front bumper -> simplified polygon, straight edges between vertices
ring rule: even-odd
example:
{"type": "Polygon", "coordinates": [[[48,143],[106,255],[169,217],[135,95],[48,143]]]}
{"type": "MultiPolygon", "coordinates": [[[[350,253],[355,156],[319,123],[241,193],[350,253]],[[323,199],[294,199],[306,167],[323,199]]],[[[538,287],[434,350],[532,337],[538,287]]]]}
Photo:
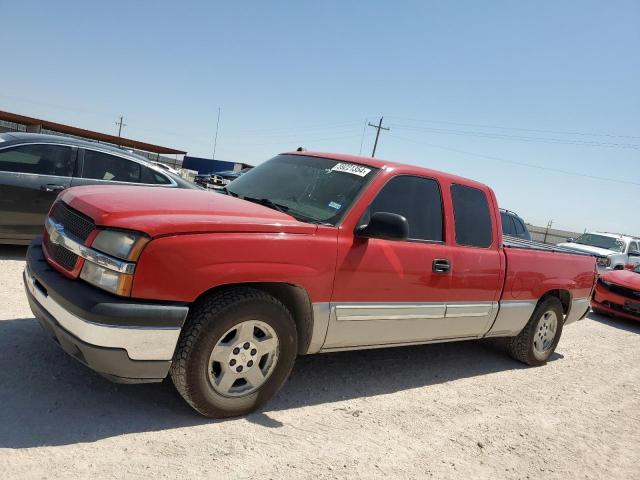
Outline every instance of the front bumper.
{"type": "Polygon", "coordinates": [[[598,283],[596,286],[592,300],[591,305],[594,311],[625,318],[632,320],[640,321],[640,313],[632,312],[625,308],[626,302],[633,301],[638,302],[638,300],[634,300],[610,291],[604,288],[598,283]]]}
{"type": "Polygon", "coordinates": [[[116,381],[127,382],[139,382],[160,381],[166,377],[180,332],[189,309],[185,304],[144,301],[114,296],[80,280],[70,280],[55,270],[46,262],[42,249],[41,238],[36,238],[28,249],[24,280],[27,297],[33,313],[47,333],[55,339],[66,352],[94,370],[116,381]]]}

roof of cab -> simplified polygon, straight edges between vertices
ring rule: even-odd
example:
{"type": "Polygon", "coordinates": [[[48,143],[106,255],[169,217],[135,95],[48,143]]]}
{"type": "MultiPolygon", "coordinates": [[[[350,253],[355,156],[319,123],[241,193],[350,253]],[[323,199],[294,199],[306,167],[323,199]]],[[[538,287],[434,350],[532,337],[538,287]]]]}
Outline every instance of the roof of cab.
{"type": "Polygon", "coordinates": [[[490,188],[485,184],[477,181],[447,173],[415,165],[395,162],[376,158],[346,154],[325,152],[305,151],[284,152],[288,155],[298,155],[318,157],[347,162],[360,164],[382,169],[396,169],[400,170],[404,173],[412,173],[448,179],[451,183],[460,183],[481,188],[490,188]]]}

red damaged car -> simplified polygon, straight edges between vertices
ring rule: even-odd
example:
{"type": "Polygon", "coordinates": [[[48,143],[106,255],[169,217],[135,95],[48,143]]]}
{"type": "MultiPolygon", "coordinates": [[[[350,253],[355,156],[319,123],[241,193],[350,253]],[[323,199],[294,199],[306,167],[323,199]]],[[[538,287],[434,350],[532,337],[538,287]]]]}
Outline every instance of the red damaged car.
{"type": "Polygon", "coordinates": [[[640,265],[630,270],[619,270],[606,273],[600,276],[598,280],[591,304],[593,310],[597,313],[613,315],[634,320],[640,320],[640,265]]]}

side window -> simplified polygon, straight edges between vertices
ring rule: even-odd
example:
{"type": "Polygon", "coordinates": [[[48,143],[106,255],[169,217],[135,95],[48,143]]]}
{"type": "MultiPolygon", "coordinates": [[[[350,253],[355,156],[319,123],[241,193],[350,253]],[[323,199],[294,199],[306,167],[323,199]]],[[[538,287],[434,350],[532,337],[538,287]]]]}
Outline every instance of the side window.
{"type": "Polygon", "coordinates": [[[513,219],[510,215],[505,212],[500,212],[503,232],[504,235],[515,236],[516,234],[516,230],[513,219]]]}
{"type": "Polygon", "coordinates": [[[0,151],[0,171],[27,173],[44,175],[63,176],[71,176],[73,171],[72,148],[65,146],[41,144],[35,144],[33,145],[26,145],[9,148],[0,151]]]}
{"type": "Polygon", "coordinates": [[[141,166],[141,183],[152,184],[171,184],[171,181],[164,175],[152,169],[145,166],[141,166]]]}
{"type": "Polygon", "coordinates": [[[442,212],[442,205],[439,185],[435,180],[426,178],[411,176],[397,176],[389,181],[378,194],[370,206],[366,215],[378,212],[386,212],[395,213],[403,216],[407,219],[409,226],[409,240],[443,241],[442,212]]]}
{"type": "Polygon", "coordinates": [[[520,237],[524,237],[526,231],[524,226],[521,220],[517,218],[514,218],[514,220],[516,231],[516,235],[520,237]]]}
{"type": "Polygon", "coordinates": [[[460,245],[488,248],[492,242],[492,227],[488,202],[484,192],[478,189],[461,185],[452,185],[451,190],[454,212],[456,242],[460,245]]]}
{"type": "Polygon", "coordinates": [[[123,182],[140,182],[140,164],[117,156],[101,152],[90,150],[85,150],[83,170],[82,177],[85,178],[114,181],[123,182]]]}

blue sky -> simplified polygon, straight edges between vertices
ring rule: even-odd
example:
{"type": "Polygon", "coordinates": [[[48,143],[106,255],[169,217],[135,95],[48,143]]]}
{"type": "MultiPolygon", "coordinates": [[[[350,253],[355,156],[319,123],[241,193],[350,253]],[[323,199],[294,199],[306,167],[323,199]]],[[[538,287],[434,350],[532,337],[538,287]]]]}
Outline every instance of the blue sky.
{"type": "Polygon", "coordinates": [[[485,182],[495,189],[500,205],[516,211],[529,222],[541,225],[552,219],[557,227],[577,230],[594,229],[640,233],[640,3],[636,1],[484,1],[417,1],[163,2],[159,1],[47,2],[0,0],[2,15],[0,68],[0,109],[116,134],[115,120],[125,115],[124,136],[183,149],[196,156],[211,156],[218,107],[223,108],[216,158],[255,163],[301,145],[309,149],[355,153],[371,153],[374,130],[363,125],[383,115],[390,132],[383,132],[376,156],[451,172],[485,182]]]}

